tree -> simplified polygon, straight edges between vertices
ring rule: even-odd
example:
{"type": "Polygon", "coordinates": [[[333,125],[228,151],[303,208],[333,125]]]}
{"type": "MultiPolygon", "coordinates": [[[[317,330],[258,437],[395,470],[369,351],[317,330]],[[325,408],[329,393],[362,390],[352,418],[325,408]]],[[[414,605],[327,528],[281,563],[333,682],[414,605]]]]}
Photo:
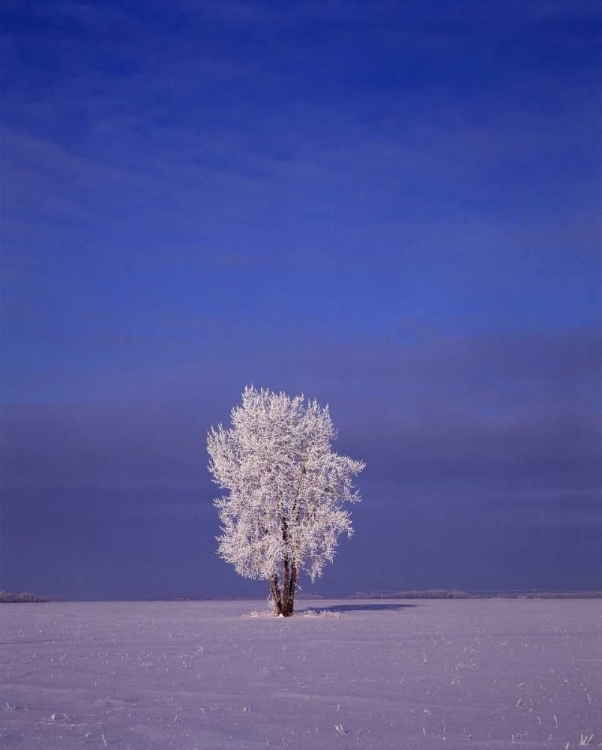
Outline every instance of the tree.
{"type": "Polygon", "coordinates": [[[242,393],[242,405],[234,407],[231,414],[232,429],[211,428],[208,436],[209,468],[215,483],[230,493],[215,501],[221,523],[221,534],[218,538],[218,556],[233,565],[238,573],[247,578],[269,580],[270,594],[276,613],[286,617],[292,615],[299,574],[304,570],[313,581],[322,574],[325,563],[333,561],[339,535],[344,532],[350,537],[353,531],[349,512],[342,507],[344,502],[360,501],[359,492],[353,489],[352,478],[363,470],[365,463],[332,452],[331,443],[337,437],[327,407],[322,409],[316,401],[306,401],[303,395],[294,398],[250,386],[242,393]]]}

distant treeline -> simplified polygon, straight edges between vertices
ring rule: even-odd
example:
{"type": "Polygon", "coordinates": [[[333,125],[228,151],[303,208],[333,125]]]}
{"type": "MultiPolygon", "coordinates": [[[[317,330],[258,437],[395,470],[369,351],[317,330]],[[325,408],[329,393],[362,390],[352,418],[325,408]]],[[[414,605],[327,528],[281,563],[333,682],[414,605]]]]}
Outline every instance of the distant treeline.
{"type": "Polygon", "coordinates": [[[574,592],[523,591],[493,592],[469,592],[453,590],[431,590],[421,591],[412,590],[408,591],[388,592],[358,592],[351,598],[362,599],[489,599],[493,598],[514,599],[593,599],[602,598],[602,591],[574,592]]]}
{"type": "Polygon", "coordinates": [[[24,592],[17,594],[1,591],[0,594],[0,603],[35,603],[48,601],[42,597],[37,596],[28,592],[24,592]]]}

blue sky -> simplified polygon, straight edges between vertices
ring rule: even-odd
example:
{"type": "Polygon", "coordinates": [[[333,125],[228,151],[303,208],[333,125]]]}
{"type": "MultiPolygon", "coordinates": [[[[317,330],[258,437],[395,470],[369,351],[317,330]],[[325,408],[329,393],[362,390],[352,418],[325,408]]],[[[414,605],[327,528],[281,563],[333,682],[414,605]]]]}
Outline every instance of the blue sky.
{"type": "Polygon", "coordinates": [[[338,592],[412,588],[602,588],[600,469],[601,296],[601,19],[597,2],[354,2],[288,3],[176,1],[169,3],[7,2],[2,10],[2,382],[3,456],[2,587],[73,596],[108,596],[263,593],[262,586],[240,581],[215,555],[216,518],[204,442],[209,425],[225,421],[246,384],[304,394],[329,404],[340,435],[336,448],[368,462],[359,484],[365,499],[355,510],[357,532],[315,590],[338,592]]]}

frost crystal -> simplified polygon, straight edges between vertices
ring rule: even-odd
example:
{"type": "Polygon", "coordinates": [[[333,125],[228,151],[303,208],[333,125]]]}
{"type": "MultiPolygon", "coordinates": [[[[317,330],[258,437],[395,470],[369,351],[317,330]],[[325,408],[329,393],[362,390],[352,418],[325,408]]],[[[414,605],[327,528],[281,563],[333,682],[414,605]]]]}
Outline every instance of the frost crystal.
{"type": "Polygon", "coordinates": [[[219,487],[228,491],[227,495],[215,501],[222,526],[218,550],[219,556],[234,565],[237,572],[248,578],[269,580],[272,599],[278,614],[291,615],[298,574],[303,570],[314,580],[322,574],[325,563],[333,561],[339,534],[352,534],[350,513],[341,507],[345,501],[356,502],[360,500],[359,492],[353,490],[352,479],[366,464],[334,453],[330,447],[336,435],[327,407],[322,409],[316,401],[306,401],[302,395],[294,398],[251,387],[245,388],[241,405],[232,410],[232,429],[212,428],[208,437],[209,469],[219,487]]]}

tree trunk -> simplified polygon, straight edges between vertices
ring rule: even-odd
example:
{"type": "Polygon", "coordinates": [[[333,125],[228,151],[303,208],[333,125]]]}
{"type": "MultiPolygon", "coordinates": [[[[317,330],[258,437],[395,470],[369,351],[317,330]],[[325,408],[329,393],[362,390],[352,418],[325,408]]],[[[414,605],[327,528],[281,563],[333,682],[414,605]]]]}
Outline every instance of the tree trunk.
{"type": "Polygon", "coordinates": [[[278,575],[274,575],[270,581],[270,595],[274,605],[275,613],[287,617],[293,616],[294,610],[294,601],[298,571],[296,565],[290,565],[286,560],[285,565],[284,579],[282,589],[280,586],[278,575]]]}
{"type": "Polygon", "coordinates": [[[281,599],[281,593],[278,579],[278,575],[274,575],[270,580],[270,596],[276,613],[280,615],[281,599]]]}

